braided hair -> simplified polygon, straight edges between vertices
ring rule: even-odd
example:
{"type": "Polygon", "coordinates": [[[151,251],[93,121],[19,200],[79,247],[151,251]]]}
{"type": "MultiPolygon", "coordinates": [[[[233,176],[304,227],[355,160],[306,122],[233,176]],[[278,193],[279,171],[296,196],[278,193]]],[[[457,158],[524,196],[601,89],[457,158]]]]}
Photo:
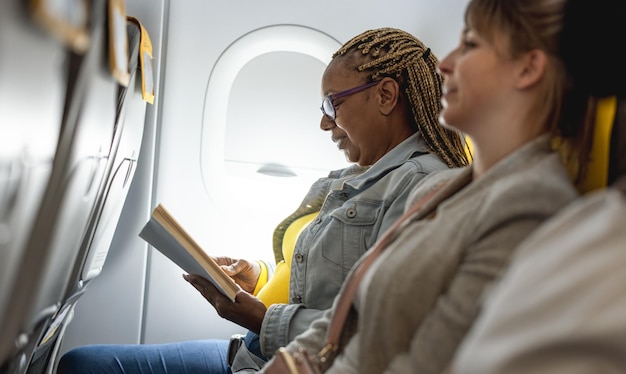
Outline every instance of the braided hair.
{"type": "Polygon", "coordinates": [[[464,166],[469,163],[462,139],[458,132],[444,127],[439,122],[439,115],[442,109],[441,99],[442,93],[442,78],[437,69],[439,62],[436,56],[416,37],[402,30],[391,28],[381,28],[366,31],[348,41],[338,51],[333,54],[332,59],[345,58],[348,66],[353,66],[357,71],[369,74],[369,79],[373,81],[388,77],[395,78],[409,102],[411,127],[413,131],[419,133],[431,151],[442,159],[450,167],[464,166]]]}

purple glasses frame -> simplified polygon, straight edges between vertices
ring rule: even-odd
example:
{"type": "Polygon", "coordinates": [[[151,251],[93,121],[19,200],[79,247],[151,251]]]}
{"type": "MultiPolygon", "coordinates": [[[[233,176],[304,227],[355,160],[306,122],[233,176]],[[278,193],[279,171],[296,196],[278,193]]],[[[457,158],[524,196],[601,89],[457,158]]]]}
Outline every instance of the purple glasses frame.
{"type": "Polygon", "coordinates": [[[336,117],[336,108],[334,104],[334,100],[354,94],[376,85],[381,81],[377,80],[343,91],[338,93],[325,96],[322,102],[320,109],[324,115],[334,121],[336,117]]]}

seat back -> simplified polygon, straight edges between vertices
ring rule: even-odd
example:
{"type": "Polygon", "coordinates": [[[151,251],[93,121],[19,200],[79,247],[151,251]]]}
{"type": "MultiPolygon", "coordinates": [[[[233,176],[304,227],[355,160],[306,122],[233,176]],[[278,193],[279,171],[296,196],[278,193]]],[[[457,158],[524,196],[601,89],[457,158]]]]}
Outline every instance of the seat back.
{"type": "MultiPolygon", "coordinates": [[[[116,83],[107,66],[105,25],[106,15],[106,0],[90,1],[88,49],[83,53],[72,50],[68,52],[64,107],[50,174],[45,186],[41,202],[37,207],[33,223],[26,233],[22,260],[14,270],[21,277],[10,289],[2,321],[2,340],[3,344],[2,371],[13,373],[23,373],[36,345],[51,320],[58,312],[75,262],[102,184],[113,138],[116,101],[116,83]]],[[[39,138],[39,134],[35,132],[29,135],[39,138]]],[[[38,60],[39,64],[46,60],[50,57],[38,60]]]]}
{"type": "Polygon", "coordinates": [[[14,350],[17,329],[10,306],[12,302],[12,290],[23,281],[22,264],[27,254],[27,243],[51,173],[61,127],[67,76],[65,66],[67,52],[63,44],[37,25],[30,16],[23,1],[7,0],[0,3],[0,332],[0,367],[14,350]]]}
{"type": "Polygon", "coordinates": [[[129,21],[127,25],[129,52],[129,64],[130,78],[128,86],[118,85],[117,113],[115,121],[115,132],[113,140],[112,151],[102,192],[98,197],[95,210],[90,220],[87,234],[83,241],[80,254],[75,265],[71,283],[68,288],[65,300],[75,293],[86,287],[87,283],[101,272],[119,220],[134,173],[141,146],[144,128],[146,109],[146,101],[142,100],[141,75],[139,69],[140,37],[140,27],[135,23],[129,21]]]}

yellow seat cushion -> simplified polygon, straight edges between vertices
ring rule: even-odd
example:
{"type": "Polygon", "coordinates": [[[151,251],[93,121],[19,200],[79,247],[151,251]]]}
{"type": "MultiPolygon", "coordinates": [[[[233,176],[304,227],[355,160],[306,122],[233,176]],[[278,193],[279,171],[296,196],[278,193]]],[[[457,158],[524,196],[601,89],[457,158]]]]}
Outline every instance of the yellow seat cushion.
{"type": "MultiPolygon", "coordinates": [[[[285,260],[281,261],[277,264],[273,275],[266,284],[262,285],[259,292],[256,296],[268,307],[273,304],[279,303],[284,304],[288,303],[288,299],[290,279],[290,270],[293,253],[297,239],[302,230],[317,216],[318,212],[314,212],[299,218],[289,225],[285,232],[282,245],[283,256],[285,260]]],[[[256,287],[259,288],[259,283],[256,287]]]]}

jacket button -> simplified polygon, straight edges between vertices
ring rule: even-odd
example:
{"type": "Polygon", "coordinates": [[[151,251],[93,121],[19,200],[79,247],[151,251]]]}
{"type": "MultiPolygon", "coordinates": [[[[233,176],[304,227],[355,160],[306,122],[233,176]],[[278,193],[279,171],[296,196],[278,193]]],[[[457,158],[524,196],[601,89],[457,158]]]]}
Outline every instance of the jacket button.
{"type": "Polygon", "coordinates": [[[296,296],[292,298],[292,302],[298,304],[302,303],[302,299],[301,296],[296,296]]]}
{"type": "Polygon", "coordinates": [[[304,257],[302,254],[298,253],[297,254],[296,252],[295,257],[296,262],[301,263],[303,261],[304,257]]]}
{"type": "Polygon", "coordinates": [[[348,218],[352,218],[356,217],[357,213],[355,208],[349,208],[348,210],[347,208],[346,214],[348,218]]]}

